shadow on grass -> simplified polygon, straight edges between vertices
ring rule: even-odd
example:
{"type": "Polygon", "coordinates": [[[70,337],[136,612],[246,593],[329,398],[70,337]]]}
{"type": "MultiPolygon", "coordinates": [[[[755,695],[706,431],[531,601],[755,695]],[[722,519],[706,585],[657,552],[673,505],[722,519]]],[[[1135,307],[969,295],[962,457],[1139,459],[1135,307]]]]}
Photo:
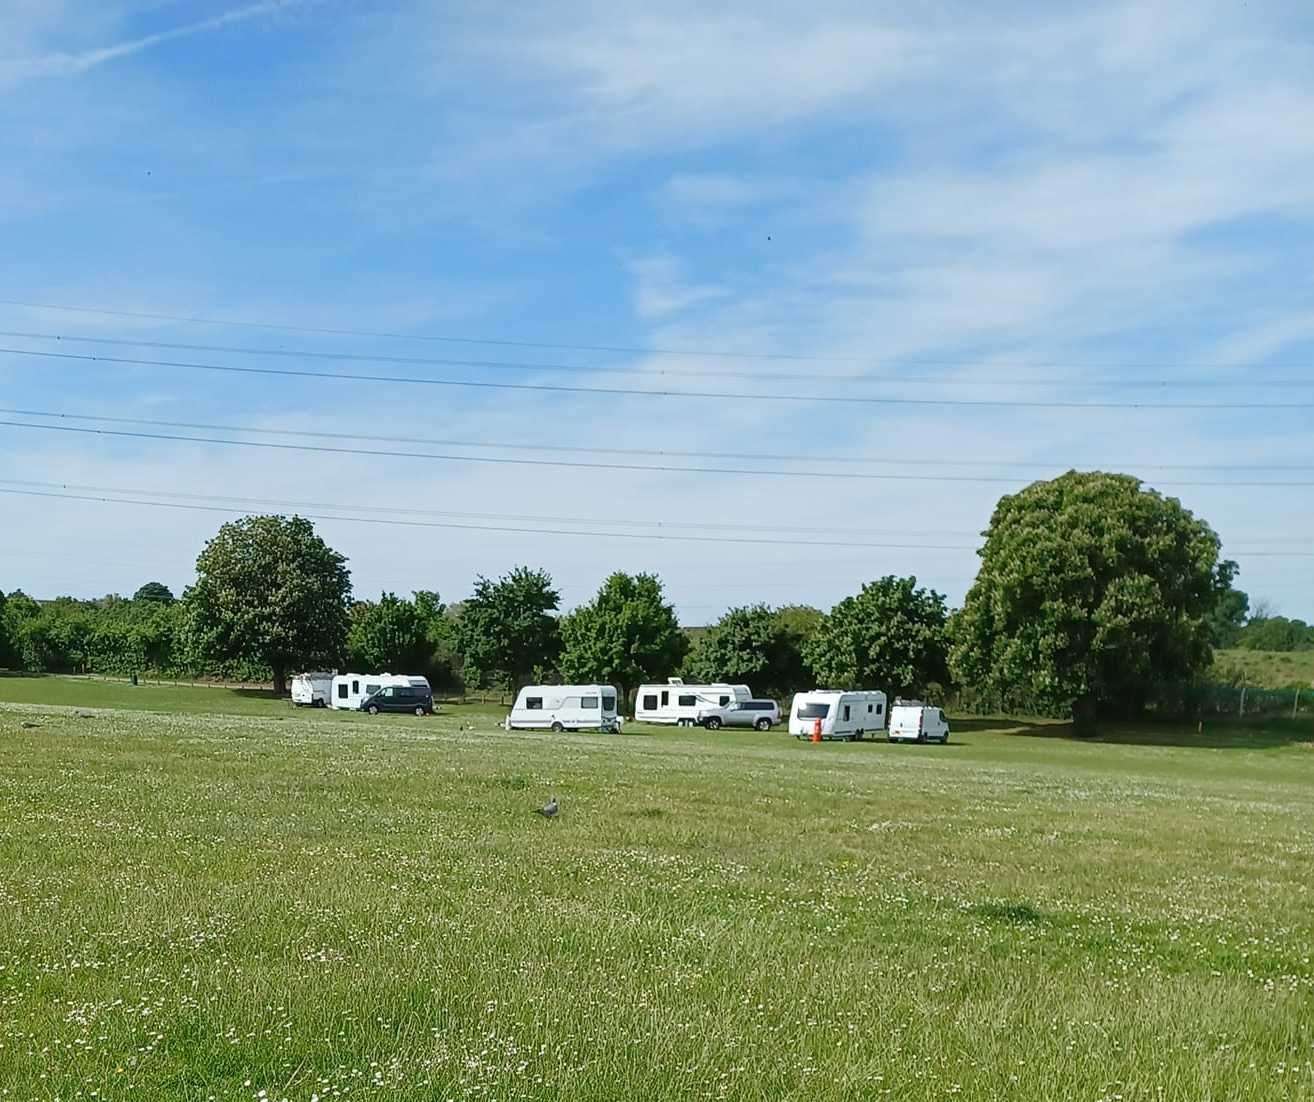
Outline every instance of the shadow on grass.
{"type": "Polygon", "coordinates": [[[1314,718],[1279,719],[1266,717],[1253,719],[1213,718],[1198,724],[1148,720],[1134,721],[1102,721],[1093,736],[1075,736],[1071,723],[1058,721],[1021,721],[1009,719],[955,720],[953,730],[984,731],[1035,738],[1055,738],[1092,743],[1201,749],[1275,749],[1295,745],[1304,745],[1314,749],[1314,718]]]}
{"type": "Polygon", "coordinates": [[[0,678],[29,679],[46,678],[54,675],[42,672],[34,672],[19,670],[0,669],[0,678]]]}

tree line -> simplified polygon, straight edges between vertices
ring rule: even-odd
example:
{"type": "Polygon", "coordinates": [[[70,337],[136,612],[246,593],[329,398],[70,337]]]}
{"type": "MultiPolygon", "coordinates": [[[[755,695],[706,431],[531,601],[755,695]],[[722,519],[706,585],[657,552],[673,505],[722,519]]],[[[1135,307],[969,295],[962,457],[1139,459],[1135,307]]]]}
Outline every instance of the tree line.
{"type": "Polygon", "coordinates": [[[1110,712],[1133,713],[1183,695],[1208,670],[1214,645],[1252,645],[1272,637],[1310,640],[1305,624],[1274,617],[1248,617],[1248,598],[1235,585],[1236,565],[1220,556],[1220,539],[1206,523],[1128,475],[1072,472],[1001,498],[985,533],[978,576],[958,611],[913,577],[879,576],[826,612],[812,607],[753,604],[732,609],[706,630],[684,631],[657,575],[616,572],[606,578],[591,601],[563,614],[558,590],[547,571],[521,566],[498,578],[477,577],[470,597],[449,606],[433,590],[353,600],[346,558],[328,546],[304,517],[252,516],[223,525],[198,556],[195,581],[178,599],[161,583],[147,583],[130,598],[37,602],[18,591],[0,599],[0,664],[31,670],[214,677],[269,682],[281,693],[296,670],[333,667],[425,673],[439,689],[500,688],[557,680],[612,683],[629,699],[640,684],[678,673],[690,680],[748,682],[757,692],[779,697],[812,686],[880,688],[894,696],[955,693],[978,708],[1073,716],[1081,727],[1110,712]]]}

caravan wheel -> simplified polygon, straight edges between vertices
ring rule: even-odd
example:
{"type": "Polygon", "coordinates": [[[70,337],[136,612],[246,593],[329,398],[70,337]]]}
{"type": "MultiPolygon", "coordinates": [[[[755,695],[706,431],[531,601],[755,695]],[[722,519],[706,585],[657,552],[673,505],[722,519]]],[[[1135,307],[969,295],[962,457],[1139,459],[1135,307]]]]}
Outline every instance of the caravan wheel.
{"type": "Polygon", "coordinates": [[[560,733],[564,731],[564,726],[559,722],[553,722],[550,729],[553,733],[560,733]]]}

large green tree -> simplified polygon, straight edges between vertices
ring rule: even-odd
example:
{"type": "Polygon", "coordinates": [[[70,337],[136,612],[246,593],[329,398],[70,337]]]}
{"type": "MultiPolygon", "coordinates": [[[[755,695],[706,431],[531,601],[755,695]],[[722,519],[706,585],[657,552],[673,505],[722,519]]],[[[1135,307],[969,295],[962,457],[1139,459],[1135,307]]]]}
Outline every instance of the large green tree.
{"type": "Polygon", "coordinates": [[[223,525],[197,558],[197,580],[185,593],[192,635],[199,654],[210,662],[255,661],[268,665],[277,693],[285,692],[288,673],[298,667],[315,667],[337,663],[344,652],[348,627],[349,574],[345,557],[330,548],[303,517],[253,516],[223,525]]]}
{"type": "Polygon", "coordinates": [[[838,689],[879,689],[896,697],[923,694],[929,685],[947,683],[947,612],[943,596],[933,590],[918,587],[916,577],[886,576],[865,585],[858,594],[843,599],[827,614],[803,653],[821,685],[838,689]]]}
{"type": "Polygon", "coordinates": [[[1092,730],[1101,705],[1124,709],[1142,704],[1159,685],[1181,682],[1206,671],[1211,661],[1211,618],[1233,572],[1220,560],[1218,535],[1176,501],[1144,488],[1138,479],[1126,475],[1071,471],[1053,480],[1040,482],[999,500],[986,533],[978,576],[955,623],[953,668],[963,682],[1006,706],[1021,701],[1055,712],[1070,712],[1080,733],[1092,730]]]}
{"type": "Polygon", "coordinates": [[[617,572],[606,578],[594,600],[570,613],[561,621],[562,651],[560,669],[566,681],[614,684],[620,691],[624,701],[628,702],[635,688],[646,680],[668,676],[680,667],[689,646],[671,604],[667,602],[660,579],[654,575],[617,572]]]}
{"type": "Polygon", "coordinates": [[[729,610],[695,642],[684,666],[686,676],[701,681],[725,681],[750,684],[758,694],[782,696],[804,687],[813,678],[802,654],[804,646],[820,627],[823,615],[817,610],[798,605],[775,610],[761,604],[729,610]]]}
{"type": "Polygon", "coordinates": [[[545,670],[554,667],[560,647],[557,618],[553,615],[559,607],[560,597],[549,573],[520,566],[495,581],[478,575],[472,596],[462,603],[457,628],[458,646],[464,658],[466,682],[475,685],[495,685],[513,690],[528,682],[536,669],[545,670]]]}
{"type": "Polygon", "coordinates": [[[152,581],[144,584],[134,593],[133,600],[171,604],[175,601],[175,597],[171,589],[163,583],[156,581],[152,581]]]}
{"type": "Polygon", "coordinates": [[[429,658],[426,627],[414,603],[385,591],[378,602],[358,602],[352,606],[350,626],[347,639],[348,662],[352,667],[370,671],[419,672],[428,666],[429,658]]]}
{"type": "Polygon", "coordinates": [[[1250,609],[1248,595],[1233,585],[1238,570],[1236,562],[1225,560],[1218,567],[1218,585],[1217,598],[1209,619],[1213,645],[1220,648],[1229,648],[1237,645],[1244,629],[1250,609]]]}

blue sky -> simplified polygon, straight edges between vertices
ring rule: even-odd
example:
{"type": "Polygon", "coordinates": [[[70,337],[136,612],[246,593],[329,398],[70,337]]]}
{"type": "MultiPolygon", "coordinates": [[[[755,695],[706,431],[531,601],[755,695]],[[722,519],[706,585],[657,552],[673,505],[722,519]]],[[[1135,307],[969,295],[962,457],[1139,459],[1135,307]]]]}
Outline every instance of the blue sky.
{"type": "MultiPolygon", "coordinates": [[[[827,469],[946,476],[944,481],[779,478],[508,466],[108,438],[0,426],[1,478],[142,491],[335,503],[341,510],[402,508],[604,520],[593,529],[652,533],[642,524],[740,526],[767,538],[799,538],[798,527],[852,530],[854,540],[907,547],[756,546],[403,528],[324,520],[325,537],[350,556],[358,593],[433,587],[458,600],[474,576],[525,562],[550,568],[573,605],[613,568],[659,571],[688,623],[751,599],[828,604],[881,573],[912,573],[959,601],[976,568],[972,549],[999,493],[1071,466],[1127,470],[1163,487],[1217,527],[1249,593],[1292,615],[1314,616],[1312,487],[1181,486],[1181,482],[1314,481],[1314,388],[1270,381],[1314,382],[1314,10],[1301,3],[1113,3],[1067,13],[1043,3],[741,5],[543,3],[526,12],[472,5],[9,0],[0,16],[0,299],[16,302],[392,335],[325,334],[0,304],[3,348],[585,385],[950,400],[1271,403],[1278,409],[1092,410],[602,397],[241,376],[0,354],[4,407],[90,415],[436,439],[798,455],[771,467],[866,455],[887,465],[827,469]],[[359,355],[506,360],[614,368],[610,376],[326,361],[77,342],[76,337],[359,355]],[[663,355],[448,343],[438,335],[674,351],[663,355]]],[[[219,513],[5,495],[0,585],[44,595],[128,591],[155,576],[181,588],[219,513]]]]}

